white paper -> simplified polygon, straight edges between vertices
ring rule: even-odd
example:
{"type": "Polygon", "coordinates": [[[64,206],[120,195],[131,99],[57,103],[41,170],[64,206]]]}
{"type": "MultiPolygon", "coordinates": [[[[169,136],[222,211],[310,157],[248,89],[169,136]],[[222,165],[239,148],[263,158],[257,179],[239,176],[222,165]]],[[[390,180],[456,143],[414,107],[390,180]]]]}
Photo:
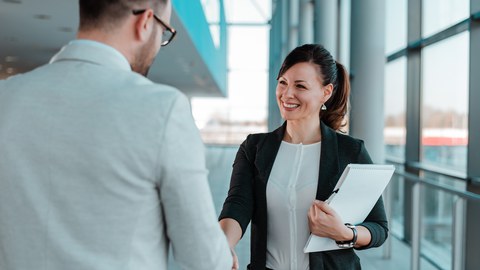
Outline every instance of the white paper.
{"type": "MultiPolygon", "coordinates": [[[[372,209],[391,179],[395,168],[393,165],[363,164],[348,164],[334,189],[339,189],[338,193],[334,195],[329,204],[337,213],[344,223],[358,224],[363,222],[372,209]]],[[[333,239],[315,236],[311,234],[304,248],[304,253],[340,249],[333,239]]]]}

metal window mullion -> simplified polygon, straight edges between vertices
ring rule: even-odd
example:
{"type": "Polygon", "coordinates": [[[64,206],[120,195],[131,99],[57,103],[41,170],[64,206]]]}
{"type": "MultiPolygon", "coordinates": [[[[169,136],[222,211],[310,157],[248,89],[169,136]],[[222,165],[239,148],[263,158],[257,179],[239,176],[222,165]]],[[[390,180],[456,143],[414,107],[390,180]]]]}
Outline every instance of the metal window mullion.
{"type": "MultiPolygon", "coordinates": [[[[407,56],[407,76],[406,121],[406,131],[405,162],[416,162],[420,160],[420,138],[421,116],[420,112],[421,102],[421,50],[413,50],[409,49],[407,56]]],[[[406,240],[412,244],[412,250],[411,263],[412,269],[418,266],[420,255],[420,213],[419,209],[420,205],[420,184],[405,182],[404,189],[404,235],[406,240]]],[[[421,1],[413,0],[408,0],[408,9],[407,44],[411,44],[421,38],[421,22],[422,8],[421,1]]],[[[419,172],[417,169],[406,167],[404,171],[418,176],[419,172]]]]}
{"type": "Polygon", "coordinates": [[[420,183],[415,183],[412,188],[412,202],[414,206],[412,212],[412,230],[411,253],[411,270],[420,270],[420,259],[421,237],[421,218],[422,220],[421,211],[421,206],[420,208],[421,200],[421,187],[422,187],[420,183]]]}
{"type": "Polygon", "coordinates": [[[475,18],[472,14],[471,18],[468,18],[439,32],[432,35],[428,37],[424,38],[419,37],[418,39],[411,41],[407,47],[399,50],[387,56],[387,62],[393,61],[403,56],[407,56],[409,52],[421,49],[432,44],[434,44],[449,38],[462,32],[469,30],[469,26],[470,22],[475,18]]]}
{"type": "MultiPolygon", "coordinates": [[[[470,0],[470,7],[472,20],[470,24],[470,39],[469,94],[468,125],[467,167],[467,175],[471,180],[467,185],[467,190],[475,193],[480,194],[480,183],[474,180],[480,178],[480,122],[477,118],[480,113],[480,108],[477,103],[480,99],[480,77],[476,75],[480,69],[480,52],[478,49],[480,46],[480,20],[474,18],[480,13],[480,0],[470,0]]],[[[480,203],[471,201],[467,201],[466,228],[466,235],[468,236],[465,240],[465,269],[477,269],[480,264],[480,256],[477,255],[480,248],[480,232],[478,228],[480,227],[480,203]]]]}
{"type": "Polygon", "coordinates": [[[335,59],[339,58],[338,57],[337,46],[338,34],[338,0],[314,0],[314,42],[321,44],[330,52],[335,59]]]}
{"type": "MultiPolygon", "coordinates": [[[[385,190],[383,194],[383,197],[385,206],[385,210],[387,217],[387,221],[388,219],[391,223],[392,218],[392,214],[393,194],[393,182],[392,180],[385,190]]],[[[392,251],[392,237],[388,237],[386,242],[383,246],[383,253],[382,258],[388,260],[386,259],[391,259],[392,251]]]]}
{"type": "Polygon", "coordinates": [[[464,267],[465,259],[464,261],[465,255],[465,219],[465,199],[455,196],[456,198],[454,199],[452,215],[453,220],[452,225],[452,234],[453,238],[452,249],[452,270],[461,270],[465,269],[464,267]]]}
{"type": "Polygon", "coordinates": [[[299,42],[299,9],[300,5],[299,0],[292,0],[288,1],[288,35],[288,51],[290,51],[297,47],[299,45],[298,40],[299,42]]]}
{"type": "Polygon", "coordinates": [[[270,34],[269,71],[269,81],[268,104],[268,130],[271,131],[278,127],[283,122],[277,105],[275,93],[276,83],[276,74],[281,64],[282,59],[284,58],[287,52],[287,42],[286,40],[288,36],[287,13],[287,0],[279,0],[272,3],[272,13],[270,34]]]}

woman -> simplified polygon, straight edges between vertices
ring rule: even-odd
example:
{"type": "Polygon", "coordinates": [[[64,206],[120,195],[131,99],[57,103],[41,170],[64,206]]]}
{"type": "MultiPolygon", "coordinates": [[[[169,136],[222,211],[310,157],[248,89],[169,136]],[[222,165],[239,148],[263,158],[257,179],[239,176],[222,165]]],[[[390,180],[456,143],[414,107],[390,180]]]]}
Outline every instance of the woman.
{"type": "MultiPolygon", "coordinates": [[[[344,66],[334,60],[330,53],[323,46],[308,44],[296,48],[285,59],[278,75],[276,92],[277,102],[282,116],[286,121],[281,127],[270,133],[249,135],[239,148],[234,163],[229,192],[219,218],[220,224],[226,235],[232,251],[242,236],[251,220],[251,260],[248,269],[314,269],[361,269],[360,262],[351,246],[360,249],[380,246],[387,238],[388,228],[382,199],[380,198],[364,222],[355,226],[346,225],[329,205],[323,202],[328,198],[345,167],[350,163],[372,163],[362,141],[337,132],[342,126],[347,109],[349,92],[349,78],[344,66]],[[303,249],[310,233],[323,237],[333,238],[343,248],[338,250],[310,253],[303,253],[303,249]]],[[[238,268],[238,260],[233,268],[238,268]]]]}

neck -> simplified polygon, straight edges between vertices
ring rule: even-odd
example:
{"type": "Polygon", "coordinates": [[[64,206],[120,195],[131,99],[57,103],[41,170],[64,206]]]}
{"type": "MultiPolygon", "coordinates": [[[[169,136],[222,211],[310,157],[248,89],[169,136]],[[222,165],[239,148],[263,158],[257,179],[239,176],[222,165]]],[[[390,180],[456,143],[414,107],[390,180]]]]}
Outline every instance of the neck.
{"type": "Polygon", "coordinates": [[[316,143],[321,141],[320,122],[320,118],[316,118],[316,121],[287,121],[286,131],[283,139],[288,142],[295,144],[299,144],[300,143],[305,144],[309,144],[316,143]]]}
{"type": "Polygon", "coordinates": [[[124,44],[128,44],[128,42],[123,42],[122,40],[118,40],[118,36],[122,37],[119,35],[108,34],[102,31],[98,30],[92,30],[90,31],[79,31],[77,34],[77,39],[83,39],[95,41],[108,45],[114,48],[119,51],[122,55],[124,55],[127,60],[131,63],[132,59],[132,55],[131,54],[126,47],[121,45],[124,44]]]}

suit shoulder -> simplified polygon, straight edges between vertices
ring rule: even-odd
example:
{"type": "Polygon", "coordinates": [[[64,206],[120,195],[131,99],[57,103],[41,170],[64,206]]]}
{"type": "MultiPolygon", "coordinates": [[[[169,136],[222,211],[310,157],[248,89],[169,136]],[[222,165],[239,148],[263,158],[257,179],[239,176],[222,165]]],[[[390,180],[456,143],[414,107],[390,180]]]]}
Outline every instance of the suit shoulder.
{"type": "Polygon", "coordinates": [[[364,142],[363,140],[349,136],[349,135],[337,132],[337,136],[338,144],[339,148],[343,148],[349,151],[357,152],[361,149],[364,142]]]}
{"type": "Polygon", "coordinates": [[[264,142],[268,137],[272,135],[272,132],[269,132],[265,133],[257,133],[249,134],[246,139],[244,143],[248,144],[249,146],[258,145],[264,142]]]}
{"type": "Polygon", "coordinates": [[[136,92],[140,92],[143,99],[150,99],[153,103],[159,102],[163,103],[168,102],[174,102],[179,99],[187,99],[184,93],[183,93],[178,89],[174,87],[167,85],[153,82],[147,78],[144,77],[138,74],[137,74],[130,80],[129,87],[123,87],[134,96],[136,92]],[[130,88],[136,89],[133,92],[130,88]]]}
{"type": "Polygon", "coordinates": [[[359,144],[363,143],[363,140],[359,139],[343,133],[337,132],[337,136],[338,140],[343,142],[344,143],[355,144],[359,144]]]}
{"type": "Polygon", "coordinates": [[[253,141],[257,141],[262,139],[268,136],[271,133],[254,133],[250,134],[246,137],[253,141]]]}
{"type": "Polygon", "coordinates": [[[156,83],[145,77],[139,74],[133,72],[129,72],[131,76],[131,83],[135,85],[136,87],[151,91],[151,92],[158,93],[176,95],[183,95],[181,91],[174,87],[165,84],[157,83],[156,83]]]}

